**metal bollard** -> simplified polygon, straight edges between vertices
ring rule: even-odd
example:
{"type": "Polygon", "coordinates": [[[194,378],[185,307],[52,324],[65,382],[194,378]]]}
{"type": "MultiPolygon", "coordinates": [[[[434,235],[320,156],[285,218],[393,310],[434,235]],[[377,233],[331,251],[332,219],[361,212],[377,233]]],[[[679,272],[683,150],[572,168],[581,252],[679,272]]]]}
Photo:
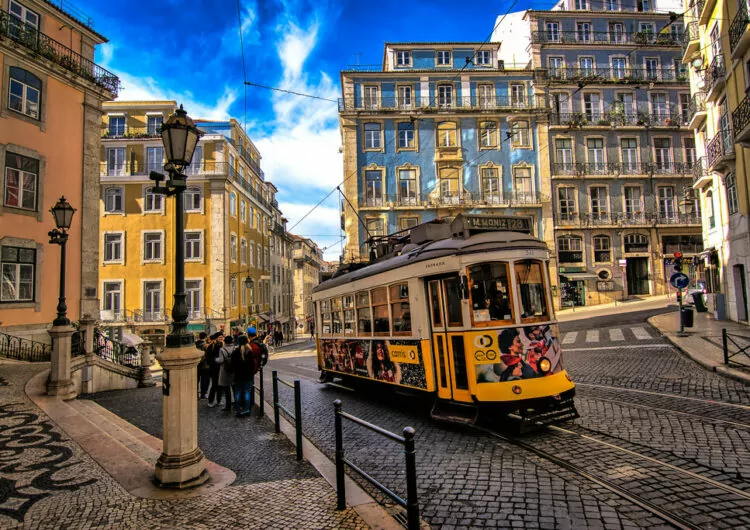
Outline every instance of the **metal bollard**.
{"type": "Polygon", "coordinates": [[[723,350],[724,364],[727,365],[729,364],[728,345],[728,340],[727,335],[726,328],[722,328],[722,336],[723,350]]]}
{"type": "Polygon", "coordinates": [[[264,415],[264,386],[263,367],[261,366],[259,370],[259,399],[258,416],[261,417],[264,415]]]}
{"type": "Polygon", "coordinates": [[[278,386],[278,375],[277,370],[273,370],[272,373],[273,399],[274,418],[275,426],[275,432],[280,433],[279,401],[278,386]]]}
{"type": "Polygon", "coordinates": [[[417,488],[416,460],[415,441],[414,443],[415,430],[411,427],[406,427],[403,431],[406,466],[407,507],[407,521],[408,529],[418,529],[420,524],[419,510],[417,488]]]}
{"type": "Polygon", "coordinates": [[[335,432],[336,460],[335,462],[336,468],[337,510],[346,510],[345,476],[344,461],[343,438],[342,421],[341,417],[342,403],[340,399],[334,400],[335,416],[335,432]]]}
{"type": "Polygon", "coordinates": [[[301,387],[300,380],[294,380],[295,406],[295,419],[296,441],[296,454],[297,460],[302,460],[303,456],[302,439],[303,441],[302,424],[301,395],[301,387]]]}

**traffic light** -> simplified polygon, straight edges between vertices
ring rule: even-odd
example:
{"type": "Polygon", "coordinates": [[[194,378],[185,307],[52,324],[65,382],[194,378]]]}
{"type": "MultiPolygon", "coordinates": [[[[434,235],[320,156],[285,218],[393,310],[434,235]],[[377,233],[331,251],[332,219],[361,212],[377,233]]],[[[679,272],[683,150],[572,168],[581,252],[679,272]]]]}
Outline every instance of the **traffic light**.
{"type": "Polygon", "coordinates": [[[682,272],[683,264],[683,256],[681,252],[675,252],[674,255],[674,262],[673,260],[674,267],[674,271],[677,272],[682,272]]]}

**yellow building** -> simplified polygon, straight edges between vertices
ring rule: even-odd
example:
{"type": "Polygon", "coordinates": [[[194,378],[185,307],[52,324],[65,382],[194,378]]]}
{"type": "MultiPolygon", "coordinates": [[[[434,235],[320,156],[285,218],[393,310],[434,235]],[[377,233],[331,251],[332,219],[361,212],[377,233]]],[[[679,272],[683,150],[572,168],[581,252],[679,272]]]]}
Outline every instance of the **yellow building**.
{"type": "Polygon", "coordinates": [[[297,327],[296,332],[298,336],[311,332],[310,326],[313,325],[314,311],[312,299],[312,289],[321,282],[321,271],[323,264],[323,253],[312,240],[291,234],[293,242],[292,256],[294,275],[294,308],[297,327]]]}
{"type": "Polygon", "coordinates": [[[747,221],[748,207],[748,167],[750,159],[750,100],[746,95],[750,80],[748,72],[750,57],[750,20],[746,3],[735,0],[692,0],[685,3],[686,34],[683,61],[690,66],[692,104],[689,122],[694,129],[698,153],[705,154],[694,176],[694,188],[699,190],[702,209],[704,250],[701,256],[710,307],[721,317],[724,313],[733,320],[748,321],[747,283],[750,264],[750,244],[747,221]]]}
{"type": "MultiPolygon", "coordinates": [[[[49,210],[63,194],[76,210],[67,242],[66,279],[67,316],[73,321],[98,310],[98,196],[97,192],[99,136],[102,102],[116,97],[119,79],[93,62],[95,46],[108,41],[92,28],[92,21],[78,13],[75,17],[50,2],[39,0],[0,0],[0,207],[0,331],[49,343],[48,329],[56,315],[60,276],[60,247],[50,244],[48,233],[55,225],[49,210]]],[[[0,335],[0,351],[7,343],[7,335],[0,335]]]]}
{"type": "MultiPolygon", "coordinates": [[[[210,121],[195,119],[196,124],[204,133],[195,151],[192,163],[186,170],[188,185],[185,197],[185,284],[189,314],[189,329],[193,331],[258,323],[270,319],[270,259],[268,245],[272,217],[278,212],[274,186],[264,180],[258,150],[236,120],[210,121]]],[[[163,172],[164,156],[159,127],[177,107],[175,101],[149,101],[145,102],[109,102],[104,105],[106,115],[102,124],[101,177],[101,261],[100,268],[102,320],[118,325],[132,326],[140,333],[161,341],[169,328],[174,288],[174,200],[151,192],[150,170],[163,172]]]]}

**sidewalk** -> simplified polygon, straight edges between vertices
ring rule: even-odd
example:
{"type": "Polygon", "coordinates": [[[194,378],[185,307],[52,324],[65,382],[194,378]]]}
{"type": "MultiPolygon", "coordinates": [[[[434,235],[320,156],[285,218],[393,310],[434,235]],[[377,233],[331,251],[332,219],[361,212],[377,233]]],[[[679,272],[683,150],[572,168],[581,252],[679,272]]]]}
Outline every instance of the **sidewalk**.
{"type": "MultiPolygon", "coordinates": [[[[750,369],[746,369],[724,365],[723,360],[722,328],[726,328],[728,333],[750,337],[750,327],[730,321],[718,321],[712,318],[711,314],[694,312],[694,327],[686,328],[684,337],[678,336],[680,324],[679,310],[650,317],[647,321],[688,357],[707,369],[750,385],[750,369]]],[[[740,341],[743,346],[748,342],[740,341]]]]}
{"type": "MultiPolygon", "coordinates": [[[[188,492],[157,489],[152,483],[153,466],[161,451],[161,439],[141,430],[91,400],[79,399],[65,402],[43,395],[48,370],[37,364],[0,360],[0,448],[6,448],[0,479],[0,528],[102,528],[106,527],[151,528],[369,528],[400,528],[400,524],[353,482],[347,479],[347,510],[336,512],[336,496],[329,462],[304,441],[307,461],[296,462],[293,444],[283,435],[275,434],[269,418],[238,418],[222,414],[216,409],[206,409],[210,422],[232,423],[234,435],[208,441],[200,435],[211,436],[212,426],[202,415],[199,435],[212,481],[188,492]]],[[[139,407],[139,415],[160,429],[161,390],[157,387],[126,391],[133,407],[139,407]]]]}
{"type": "Polygon", "coordinates": [[[624,313],[652,309],[656,309],[677,304],[674,300],[674,296],[666,295],[660,295],[641,298],[631,298],[624,301],[618,301],[613,303],[564,309],[556,311],[556,316],[560,322],[572,321],[584,319],[615,313],[624,313]]]}

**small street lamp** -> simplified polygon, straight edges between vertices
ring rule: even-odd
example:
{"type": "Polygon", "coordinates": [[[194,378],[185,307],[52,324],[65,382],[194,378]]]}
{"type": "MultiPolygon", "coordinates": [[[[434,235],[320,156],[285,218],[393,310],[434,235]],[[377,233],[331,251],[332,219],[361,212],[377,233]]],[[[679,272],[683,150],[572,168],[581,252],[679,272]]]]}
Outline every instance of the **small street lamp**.
{"type": "Polygon", "coordinates": [[[186,176],[182,172],[191,162],[196,146],[202,133],[180,104],[180,107],[161,127],[161,135],[167,159],[166,169],[170,177],[162,187],[161,182],[165,180],[164,174],[154,171],[150,172],[149,178],[155,182],[152,192],[175,197],[175,285],[172,329],[166,340],[166,347],[180,347],[192,344],[193,338],[187,329],[188,309],[187,311],[184,275],[184,218],[183,193],[186,188],[186,176]]]}
{"type": "Polygon", "coordinates": [[[76,210],[67,201],[64,196],[61,196],[57,203],[50,209],[55,221],[56,229],[51,230],[48,234],[50,238],[50,243],[60,245],[61,249],[60,275],[59,298],[57,309],[57,317],[53,321],[53,326],[70,326],[70,321],[67,317],[67,310],[65,288],[66,244],[69,236],[67,232],[70,228],[73,216],[76,210]]]}
{"type": "Polygon", "coordinates": [[[250,291],[247,298],[248,310],[247,320],[249,325],[251,318],[252,314],[250,309],[253,289],[254,285],[254,281],[252,277],[247,276],[244,281],[244,285],[246,289],[250,291]]]}

